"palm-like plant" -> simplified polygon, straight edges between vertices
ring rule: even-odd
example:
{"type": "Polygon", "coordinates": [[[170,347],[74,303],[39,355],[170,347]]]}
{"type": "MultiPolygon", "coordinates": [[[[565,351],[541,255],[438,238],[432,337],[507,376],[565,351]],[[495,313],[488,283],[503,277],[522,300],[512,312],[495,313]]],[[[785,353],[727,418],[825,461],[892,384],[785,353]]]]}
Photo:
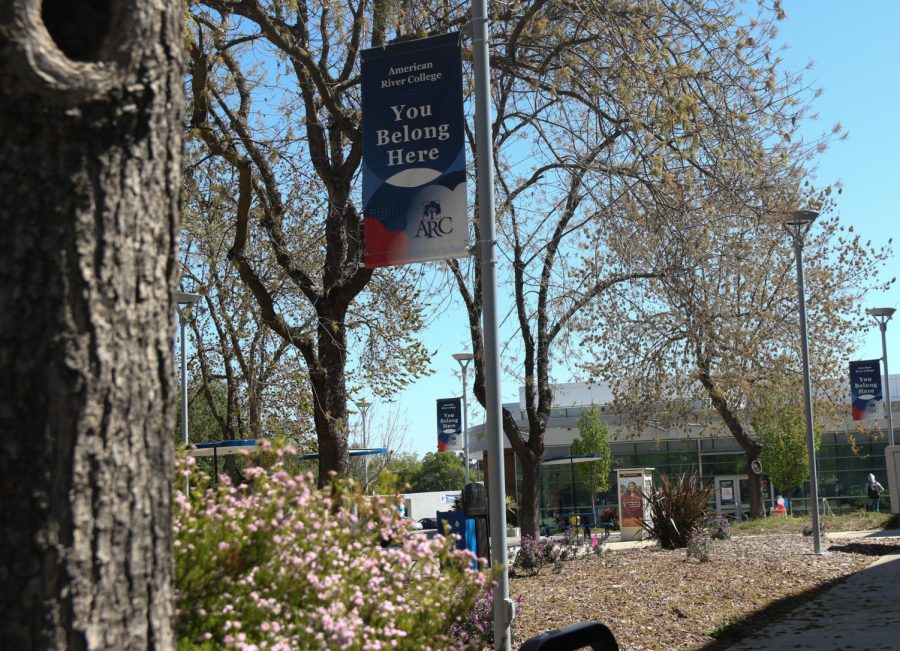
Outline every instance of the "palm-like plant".
{"type": "Polygon", "coordinates": [[[702,485],[697,475],[692,473],[672,478],[665,474],[660,475],[660,488],[644,496],[651,508],[651,520],[642,522],[642,527],[665,549],[686,548],[691,537],[699,528],[707,514],[711,489],[702,485]]]}

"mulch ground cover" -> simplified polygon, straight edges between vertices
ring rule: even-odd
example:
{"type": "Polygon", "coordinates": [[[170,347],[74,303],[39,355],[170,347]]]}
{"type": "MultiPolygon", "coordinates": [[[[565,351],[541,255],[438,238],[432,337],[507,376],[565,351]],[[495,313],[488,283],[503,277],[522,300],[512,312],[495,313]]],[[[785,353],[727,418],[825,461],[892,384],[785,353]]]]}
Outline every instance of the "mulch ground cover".
{"type": "Polygon", "coordinates": [[[873,562],[881,554],[900,552],[898,539],[840,539],[836,533],[823,540],[823,556],[812,555],[813,539],[797,534],[740,536],[727,541],[713,541],[708,563],[689,558],[685,550],[666,551],[656,547],[606,552],[601,556],[591,555],[565,562],[558,573],[551,567],[544,567],[538,576],[525,576],[511,572],[510,595],[520,600],[514,630],[515,648],[530,636],[578,622],[599,621],[609,626],[623,650],[668,649],[719,649],[750,633],[873,562]]]}

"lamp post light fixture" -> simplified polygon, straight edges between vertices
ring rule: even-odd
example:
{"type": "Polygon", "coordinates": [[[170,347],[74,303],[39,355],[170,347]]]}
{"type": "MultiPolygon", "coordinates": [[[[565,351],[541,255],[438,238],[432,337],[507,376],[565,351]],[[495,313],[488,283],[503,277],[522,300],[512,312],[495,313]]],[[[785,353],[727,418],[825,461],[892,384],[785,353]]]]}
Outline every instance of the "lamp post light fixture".
{"type": "Polygon", "coordinates": [[[467,412],[467,369],[468,365],[475,356],[471,353],[465,352],[453,354],[452,357],[459,363],[462,373],[463,403],[463,420],[464,442],[465,480],[466,486],[470,482],[468,433],[467,412]]]}
{"type": "MultiPolygon", "coordinates": [[[[362,432],[363,436],[362,445],[364,449],[368,448],[366,424],[368,410],[373,404],[364,399],[360,399],[354,403],[360,411],[362,418],[362,432]]],[[[368,494],[368,456],[367,453],[364,457],[364,491],[368,494]]]]}
{"type": "Polygon", "coordinates": [[[881,333],[882,346],[884,366],[884,386],[887,405],[888,441],[889,446],[894,446],[894,433],[891,398],[889,382],[888,363],[886,344],[886,331],[887,323],[895,312],[895,308],[870,308],[865,311],[875,319],[879,326],[881,333]]]}
{"type": "Polygon", "coordinates": [[[804,395],[808,452],[810,471],[810,485],[812,513],[812,524],[814,540],[814,554],[821,554],[821,537],[819,517],[818,489],[811,389],[805,295],[802,252],[805,236],[814,221],[819,215],[819,211],[807,210],[796,210],[783,220],[783,226],[791,236],[796,261],[800,325],[801,347],[804,383],[804,395]]]}
{"type": "MultiPolygon", "coordinates": [[[[181,366],[181,384],[182,426],[183,442],[185,446],[189,445],[188,390],[187,385],[186,336],[186,327],[185,310],[179,309],[180,344],[181,366]]],[[[203,297],[199,294],[193,293],[176,292],[176,301],[179,306],[185,306],[187,310],[191,305],[195,305],[203,297]]],[[[186,494],[189,490],[189,480],[186,479],[186,494]]]]}

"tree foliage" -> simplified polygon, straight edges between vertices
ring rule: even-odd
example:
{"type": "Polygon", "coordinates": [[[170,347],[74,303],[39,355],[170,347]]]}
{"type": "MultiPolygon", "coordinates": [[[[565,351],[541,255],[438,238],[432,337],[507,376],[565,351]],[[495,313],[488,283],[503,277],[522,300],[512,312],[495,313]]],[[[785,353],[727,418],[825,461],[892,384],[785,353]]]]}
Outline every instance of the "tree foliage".
{"type": "MultiPolygon", "coordinates": [[[[610,303],[625,312],[669,274],[714,271],[718,253],[727,250],[721,218],[737,205],[762,213],[795,186],[800,170],[821,142],[803,142],[796,136],[810,97],[798,76],[781,71],[774,43],[775,23],[783,16],[778,3],[760,3],[758,16],[743,16],[738,2],[646,2],[624,3],[517,2],[498,8],[492,25],[494,109],[493,139],[497,171],[496,186],[499,247],[510,271],[500,274],[513,301],[504,335],[506,371],[524,384],[524,426],[505,410],[502,425],[522,468],[522,524],[524,533],[536,534],[543,437],[553,402],[550,370],[555,360],[572,365],[591,354],[583,343],[603,339],[602,329],[608,317],[600,308],[610,303]],[[681,232],[696,255],[689,263],[668,249],[681,232]]],[[[483,346],[480,329],[480,274],[477,266],[470,285],[464,265],[449,263],[467,309],[476,362],[474,394],[484,404],[483,346]]]]}
{"type": "Polygon", "coordinates": [[[410,487],[408,492],[424,492],[450,490],[461,490],[464,484],[465,476],[465,467],[461,456],[453,452],[430,452],[425,454],[419,467],[409,481],[410,487]]]}
{"type": "MultiPolygon", "coordinates": [[[[801,391],[786,394],[770,393],[764,397],[752,420],[754,430],[762,446],[762,461],[764,474],[768,475],[773,484],[773,488],[788,494],[800,486],[808,479],[810,474],[805,416],[801,391]]],[[[820,435],[818,429],[814,427],[814,440],[817,451],[820,444],[820,435]]]]}
{"type": "Polygon", "coordinates": [[[381,395],[403,386],[425,370],[428,353],[414,337],[423,324],[414,270],[373,271],[362,267],[362,224],[356,180],[361,159],[358,62],[361,47],[382,45],[388,25],[402,35],[418,25],[400,19],[389,4],[303,3],[257,0],[194,0],[189,4],[185,36],[189,60],[189,149],[196,164],[192,171],[214,218],[227,225],[222,233],[228,259],[252,297],[258,318],[302,357],[311,390],[312,415],[318,443],[320,482],[330,470],[348,472],[347,415],[348,363],[354,380],[381,395]],[[347,361],[353,347],[359,350],[358,365],[347,361]]]}
{"type": "Polygon", "coordinates": [[[364,411],[359,408],[355,415],[355,424],[351,429],[351,445],[356,448],[383,448],[386,452],[364,456],[356,456],[351,459],[349,476],[359,484],[365,494],[391,495],[397,492],[398,477],[392,474],[391,468],[398,470],[404,467],[402,462],[395,464],[395,459],[408,457],[405,451],[408,424],[401,417],[399,409],[395,406],[391,409],[383,410],[383,417],[377,420],[373,418],[376,407],[370,406],[364,411]],[[383,481],[381,476],[387,473],[383,481]]]}
{"type": "MultiPolygon", "coordinates": [[[[796,270],[790,239],[776,221],[803,200],[797,194],[775,195],[757,210],[735,205],[723,206],[721,200],[702,206],[709,215],[721,210],[714,224],[697,223],[694,212],[670,216],[674,232],[664,236],[647,236],[642,242],[647,254],[667,255],[673,262],[673,271],[604,305],[594,316],[612,325],[601,339],[590,335],[599,359],[590,370],[609,379],[628,414],[637,421],[690,422],[732,436],[745,451],[748,467],[763,451],[750,426],[759,396],[783,390],[785,377],[792,380],[789,391],[798,391],[801,367],[796,270]]],[[[847,353],[861,329],[862,300],[867,290],[887,286],[878,278],[889,251],[861,241],[833,215],[825,215],[806,236],[805,259],[810,356],[817,412],[834,414],[844,398],[844,368],[847,353]]],[[[750,503],[753,516],[763,516],[760,477],[750,472],[750,503]]],[[[825,192],[809,197],[827,211],[831,203],[825,192]]]]}
{"type": "Polygon", "coordinates": [[[461,456],[453,452],[428,452],[420,460],[414,453],[400,453],[391,454],[378,475],[370,480],[371,492],[383,495],[402,493],[459,490],[463,488],[465,476],[465,467],[461,456]]]}
{"type": "Polygon", "coordinates": [[[421,462],[414,453],[402,453],[392,455],[385,466],[375,479],[372,485],[372,492],[379,495],[391,495],[399,493],[411,492],[412,482],[419,472],[421,462]]]}
{"type": "MultiPolygon", "coordinates": [[[[204,411],[215,421],[204,428],[192,428],[192,436],[200,440],[226,440],[286,436],[301,450],[308,451],[308,439],[312,429],[312,402],[302,359],[297,350],[262,323],[252,294],[235,273],[227,257],[231,225],[222,215],[222,204],[229,200],[222,193],[226,190],[210,178],[214,170],[222,171],[209,161],[201,168],[193,160],[184,175],[185,201],[181,246],[182,286],[203,296],[197,306],[182,309],[191,334],[189,367],[192,409],[197,399],[206,403],[204,411]]],[[[282,282],[277,266],[259,247],[258,251],[259,273],[273,283],[282,282]]]]}
{"type": "Polygon", "coordinates": [[[595,405],[591,405],[588,409],[584,410],[578,421],[579,435],[573,440],[571,448],[573,455],[597,455],[599,459],[586,462],[581,462],[575,465],[576,470],[581,480],[587,487],[591,495],[592,510],[597,493],[609,491],[609,477],[612,465],[612,454],[608,439],[608,428],[605,422],[601,419],[599,410],[595,405]]]}

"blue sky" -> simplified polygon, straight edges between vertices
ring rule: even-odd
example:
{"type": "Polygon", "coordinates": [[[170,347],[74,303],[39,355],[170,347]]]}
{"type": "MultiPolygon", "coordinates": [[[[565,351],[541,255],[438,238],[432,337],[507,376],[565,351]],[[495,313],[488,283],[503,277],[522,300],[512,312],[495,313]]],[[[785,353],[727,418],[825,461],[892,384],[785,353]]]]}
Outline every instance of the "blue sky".
{"type": "MultiPolygon", "coordinates": [[[[824,93],[815,103],[821,118],[807,127],[814,131],[825,130],[838,121],[850,132],[847,141],[834,143],[820,158],[818,176],[819,183],[841,180],[845,188],[838,200],[838,210],[844,222],[853,225],[863,237],[879,244],[894,239],[894,253],[885,270],[888,277],[900,275],[897,247],[900,242],[900,181],[897,164],[900,142],[897,120],[900,101],[900,40],[897,36],[897,26],[900,22],[900,3],[893,0],[864,0],[852,3],[835,0],[793,0],[784,3],[788,17],[780,27],[780,39],[790,46],[781,56],[790,67],[799,67],[811,60],[816,64],[805,76],[815,85],[824,88],[824,93]]],[[[900,315],[887,325],[888,358],[894,374],[900,372],[900,320],[900,315]]],[[[881,357],[881,339],[877,327],[872,327],[855,357],[860,360],[881,357]]],[[[900,289],[895,286],[888,293],[870,296],[869,307],[900,307],[900,289]]]]}
{"type": "MultiPolygon", "coordinates": [[[[900,164],[900,131],[897,118],[900,113],[900,38],[896,37],[900,18],[900,1],[788,0],[783,4],[788,18],[780,24],[779,40],[789,48],[780,54],[788,68],[796,70],[813,61],[816,65],[803,76],[814,86],[825,90],[815,103],[820,118],[804,127],[811,136],[828,130],[838,121],[849,131],[849,139],[834,143],[819,159],[816,184],[842,181],[845,190],[838,198],[838,210],[845,224],[852,224],[863,237],[879,244],[894,238],[894,252],[885,271],[888,277],[900,275],[897,246],[900,241],[900,164]]],[[[439,324],[424,333],[425,343],[436,353],[432,363],[434,373],[396,396],[395,405],[375,404],[371,410],[369,431],[376,439],[380,423],[389,410],[398,410],[408,425],[406,448],[421,455],[436,448],[436,399],[460,395],[461,385],[457,363],[450,355],[468,349],[465,313],[457,306],[443,314],[439,324]]],[[[887,326],[888,357],[893,373],[900,373],[900,314],[887,326]]],[[[881,335],[873,323],[854,359],[873,359],[881,356],[881,335]]],[[[900,308],[900,288],[894,287],[889,293],[871,296],[867,306],[900,308]]],[[[504,375],[502,387],[503,401],[518,400],[518,381],[504,375]]],[[[481,421],[479,410],[470,409],[470,424],[481,421]]]]}

